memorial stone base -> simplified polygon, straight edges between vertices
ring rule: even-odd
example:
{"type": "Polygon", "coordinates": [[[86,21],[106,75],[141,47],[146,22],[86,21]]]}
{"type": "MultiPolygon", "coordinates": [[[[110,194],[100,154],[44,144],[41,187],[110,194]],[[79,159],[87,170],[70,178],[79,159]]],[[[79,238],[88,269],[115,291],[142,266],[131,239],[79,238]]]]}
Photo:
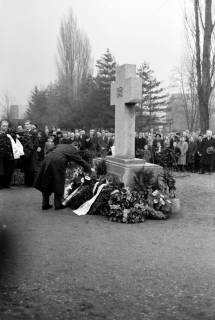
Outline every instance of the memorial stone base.
{"type": "Polygon", "coordinates": [[[114,157],[108,156],[110,157],[106,157],[107,171],[108,173],[113,174],[119,177],[120,181],[124,183],[126,187],[132,187],[134,180],[135,173],[143,169],[146,171],[152,171],[154,175],[153,180],[155,181],[157,178],[158,174],[162,173],[163,172],[163,168],[161,166],[149,163],[146,163],[144,160],[136,158],[131,159],[119,157],[114,157]]]}

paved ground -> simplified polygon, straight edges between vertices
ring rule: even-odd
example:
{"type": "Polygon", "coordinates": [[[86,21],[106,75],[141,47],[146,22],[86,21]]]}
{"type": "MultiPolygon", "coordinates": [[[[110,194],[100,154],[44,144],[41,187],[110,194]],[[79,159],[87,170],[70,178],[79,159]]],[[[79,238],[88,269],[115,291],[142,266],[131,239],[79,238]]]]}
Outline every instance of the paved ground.
{"type": "Polygon", "coordinates": [[[148,221],[141,224],[127,225],[110,222],[101,217],[95,216],[77,217],[68,209],[58,212],[52,210],[45,212],[40,211],[40,195],[36,190],[21,188],[0,191],[0,208],[1,222],[7,224],[8,228],[7,236],[8,254],[5,258],[5,264],[1,263],[0,294],[0,319],[45,319],[66,319],[89,320],[93,319],[154,320],[198,320],[215,319],[215,196],[215,175],[195,175],[177,179],[178,194],[183,203],[183,212],[167,221],[148,221]]]}

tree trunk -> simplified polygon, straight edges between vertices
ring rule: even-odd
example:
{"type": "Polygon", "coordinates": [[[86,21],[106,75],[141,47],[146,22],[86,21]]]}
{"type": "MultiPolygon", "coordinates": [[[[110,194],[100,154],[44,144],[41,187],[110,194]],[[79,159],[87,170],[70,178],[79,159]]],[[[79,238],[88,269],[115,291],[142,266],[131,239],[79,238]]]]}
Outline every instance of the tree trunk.
{"type": "Polygon", "coordinates": [[[209,130],[209,116],[208,105],[209,99],[207,100],[207,97],[206,97],[202,94],[200,97],[199,102],[200,120],[200,128],[202,133],[205,133],[208,128],[209,130]]]}
{"type": "Polygon", "coordinates": [[[211,83],[211,38],[213,30],[212,19],[212,14],[211,10],[212,4],[212,0],[205,0],[205,16],[203,33],[203,47],[202,62],[201,59],[200,38],[199,15],[199,11],[200,9],[199,4],[199,0],[194,0],[195,24],[195,34],[196,56],[196,60],[197,82],[197,88],[199,105],[200,119],[200,127],[203,134],[209,127],[209,101],[212,88],[211,83]]]}

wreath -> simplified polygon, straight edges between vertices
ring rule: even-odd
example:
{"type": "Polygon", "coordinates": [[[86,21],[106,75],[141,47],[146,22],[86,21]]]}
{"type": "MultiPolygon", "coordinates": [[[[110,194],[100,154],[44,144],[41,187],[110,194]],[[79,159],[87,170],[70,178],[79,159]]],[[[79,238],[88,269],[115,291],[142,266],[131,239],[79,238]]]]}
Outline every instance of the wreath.
{"type": "MultiPolygon", "coordinates": [[[[106,170],[101,170],[102,175],[99,176],[94,173],[90,177],[85,175],[83,171],[78,168],[72,170],[68,170],[67,182],[69,179],[70,181],[65,190],[65,197],[64,204],[74,210],[76,214],[82,215],[85,214],[94,214],[106,216],[106,217],[115,222],[130,223],[138,223],[143,222],[147,219],[168,219],[171,215],[172,205],[171,198],[175,198],[175,180],[171,173],[166,168],[163,174],[159,176],[156,183],[154,182],[153,172],[143,169],[136,173],[134,180],[134,184],[132,188],[125,188],[116,176],[109,174],[104,174],[106,170]],[[83,213],[83,207],[86,212],[83,213]]],[[[103,162],[100,166],[104,166],[103,162]]]]}

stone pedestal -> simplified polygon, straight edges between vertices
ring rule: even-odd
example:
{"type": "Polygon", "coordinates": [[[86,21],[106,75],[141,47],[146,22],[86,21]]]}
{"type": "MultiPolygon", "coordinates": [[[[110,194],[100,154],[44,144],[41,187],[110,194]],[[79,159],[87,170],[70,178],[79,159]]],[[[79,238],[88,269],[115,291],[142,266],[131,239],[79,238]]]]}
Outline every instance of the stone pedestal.
{"type": "Polygon", "coordinates": [[[113,174],[119,177],[120,181],[124,183],[126,187],[131,187],[133,186],[135,173],[143,169],[146,171],[152,171],[154,175],[154,182],[157,178],[158,174],[162,173],[164,169],[160,166],[153,164],[144,162],[144,160],[136,158],[130,159],[119,157],[111,157],[111,156],[106,158],[107,169],[108,173],[113,174]]]}

